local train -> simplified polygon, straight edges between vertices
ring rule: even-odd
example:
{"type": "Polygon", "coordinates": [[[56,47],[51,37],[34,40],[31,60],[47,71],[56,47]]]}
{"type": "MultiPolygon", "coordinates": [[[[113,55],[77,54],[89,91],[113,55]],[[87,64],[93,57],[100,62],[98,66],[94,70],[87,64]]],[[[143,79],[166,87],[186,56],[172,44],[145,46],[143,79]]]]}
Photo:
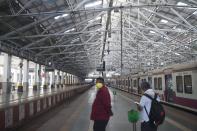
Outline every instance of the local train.
{"type": "Polygon", "coordinates": [[[131,74],[113,77],[110,79],[110,83],[111,87],[114,87],[125,91],[131,93],[138,94],[142,94],[142,91],[140,86],[143,81],[147,81],[155,91],[160,97],[163,101],[172,103],[192,108],[197,109],[197,62],[191,62],[193,63],[185,64],[177,64],[166,67],[165,68],[157,69],[145,72],[139,72],[135,74],[131,74]]]}

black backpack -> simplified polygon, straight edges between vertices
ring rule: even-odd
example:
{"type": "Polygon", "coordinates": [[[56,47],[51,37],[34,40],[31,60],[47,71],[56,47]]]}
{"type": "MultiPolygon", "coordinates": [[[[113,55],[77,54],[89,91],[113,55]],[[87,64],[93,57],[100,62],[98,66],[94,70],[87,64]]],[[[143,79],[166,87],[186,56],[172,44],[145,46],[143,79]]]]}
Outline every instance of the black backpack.
{"type": "Polygon", "coordinates": [[[149,118],[149,121],[152,126],[156,126],[156,127],[163,123],[163,122],[165,118],[165,111],[163,107],[160,102],[155,99],[157,99],[157,95],[156,93],[153,99],[150,95],[146,94],[144,94],[144,96],[145,96],[152,100],[151,105],[151,107],[149,115],[148,114],[146,107],[144,106],[146,112],[149,118]]]}

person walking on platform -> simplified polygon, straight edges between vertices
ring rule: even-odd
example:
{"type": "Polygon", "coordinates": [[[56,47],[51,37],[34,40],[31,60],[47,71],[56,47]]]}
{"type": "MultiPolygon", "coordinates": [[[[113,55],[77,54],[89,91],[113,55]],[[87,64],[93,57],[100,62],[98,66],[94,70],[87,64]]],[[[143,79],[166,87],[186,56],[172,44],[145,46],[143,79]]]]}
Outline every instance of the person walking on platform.
{"type": "Polygon", "coordinates": [[[157,131],[157,126],[153,125],[150,120],[150,115],[149,115],[150,113],[152,102],[151,98],[148,97],[152,97],[152,100],[155,96],[156,97],[155,99],[156,101],[160,101],[160,99],[156,94],[152,88],[151,90],[149,83],[147,82],[143,82],[141,85],[142,90],[144,93],[141,98],[140,101],[140,103],[137,103],[137,107],[140,112],[141,124],[141,131],[157,131]]]}
{"type": "Polygon", "coordinates": [[[106,87],[104,83],[104,79],[100,77],[96,79],[96,88],[98,89],[95,100],[94,101],[92,106],[91,119],[92,120],[94,121],[93,130],[96,131],[105,131],[107,125],[110,118],[113,114],[111,108],[111,100],[108,88],[106,87]]]}

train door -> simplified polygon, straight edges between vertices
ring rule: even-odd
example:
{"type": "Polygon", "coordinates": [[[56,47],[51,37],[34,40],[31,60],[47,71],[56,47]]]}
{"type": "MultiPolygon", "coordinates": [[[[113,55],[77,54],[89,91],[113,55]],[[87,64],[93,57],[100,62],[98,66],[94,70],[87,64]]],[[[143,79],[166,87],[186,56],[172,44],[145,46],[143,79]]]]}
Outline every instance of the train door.
{"type": "Polygon", "coordinates": [[[174,95],[172,88],[172,74],[169,74],[165,75],[165,90],[164,94],[165,96],[165,100],[168,102],[173,102],[173,95],[174,97],[173,93],[174,95]]]}

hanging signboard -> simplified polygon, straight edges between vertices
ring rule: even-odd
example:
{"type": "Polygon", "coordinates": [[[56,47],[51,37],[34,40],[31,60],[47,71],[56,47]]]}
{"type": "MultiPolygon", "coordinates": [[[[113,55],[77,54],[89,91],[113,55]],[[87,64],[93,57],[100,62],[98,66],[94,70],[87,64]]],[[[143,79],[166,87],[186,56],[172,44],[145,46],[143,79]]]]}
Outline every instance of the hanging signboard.
{"type": "Polygon", "coordinates": [[[105,61],[103,61],[103,63],[99,65],[96,69],[98,71],[105,71],[105,61]]]}

